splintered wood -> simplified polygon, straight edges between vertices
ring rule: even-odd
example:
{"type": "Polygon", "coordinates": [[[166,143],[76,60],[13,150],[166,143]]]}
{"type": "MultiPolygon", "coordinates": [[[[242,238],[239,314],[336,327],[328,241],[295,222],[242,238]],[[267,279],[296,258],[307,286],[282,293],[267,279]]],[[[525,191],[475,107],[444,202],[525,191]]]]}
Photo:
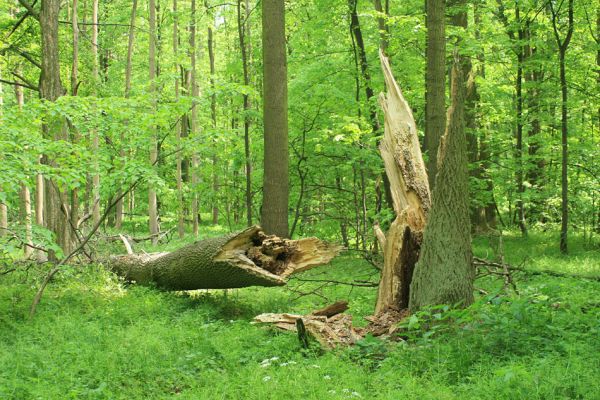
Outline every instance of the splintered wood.
{"type": "Polygon", "coordinates": [[[297,332],[297,321],[301,320],[308,334],[316,339],[319,344],[325,348],[334,348],[340,345],[351,345],[363,337],[352,325],[352,315],[341,313],[347,309],[347,302],[338,302],[322,309],[314,311],[307,315],[287,314],[289,313],[278,314],[270,313],[262,314],[254,318],[254,323],[262,323],[274,325],[276,327],[283,330],[297,332]]]}
{"type": "Polygon", "coordinates": [[[386,235],[376,223],[374,227],[375,234],[383,250],[384,256],[384,265],[381,276],[375,313],[379,314],[391,310],[400,310],[408,307],[410,285],[414,268],[419,256],[422,235],[427,219],[427,215],[431,204],[428,180],[420,148],[416,124],[410,107],[404,98],[401,90],[394,78],[387,58],[380,51],[380,59],[388,94],[380,94],[379,101],[384,113],[385,127],[384,134],[379,147],[389,181],[393,202],[393,207],[396,216],[386,235]]]}
{"type": "Polygon", "coordinates": [[[368,334],[380,337],[388,337],[397,331],[397,323],[409,314],[406,310],[402,312],[390,311],[374,316],[364,317],[370,324],[363,328],[353,327],[352,315],[342,313],[348,308],[348,302],[342,301],[312,312],[306,315],[283,313],[279,314],[273,313],[267,313],[259,315],[254,318],[254,323],[268,324],[284,331],[297,332],[298,320],[301,320],[307,334],[314,338],[321,346],[327,349],[333,349],[340,346],[349,346],[364,338],[368,334]]]}

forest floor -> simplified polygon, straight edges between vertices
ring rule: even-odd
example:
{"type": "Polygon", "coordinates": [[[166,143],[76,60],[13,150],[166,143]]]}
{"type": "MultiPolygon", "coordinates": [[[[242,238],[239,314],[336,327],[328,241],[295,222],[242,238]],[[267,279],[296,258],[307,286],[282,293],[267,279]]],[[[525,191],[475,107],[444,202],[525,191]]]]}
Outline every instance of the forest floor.
{"type": "MultiPolygon", "coordinates": [[[[125,284],[99,266],[68,267],[50,284],[32,321],[26,318],[29,305],[44,271],[37,267],[0,276],[0,399],[153,399],[164,398],[211,399],[600,399],[600,281],[515,273],[518,294],[505,295],[498,278],[478,278],[476,288],[487,291],[466,311],[432,311],[415,315],[404,324],[406,341],[388,342],[369,337],[352,348],[321,353],[318,348],[302,349],[295,335],[251,324],[252,317],[265,312],[307,312],[341,299],[347,299],[356,324],[364,324],[362,317],[372,313],[377,288],[312,282],[305,280],[377,281],[377,270],[354,252],[346,252],[329,265],[302,274],[286,287],[172,293],[125,284]]],[[[527,240],[507,233],[503,241],[506,261],[526,268],[600,277],[600,249],[585,247],[581,238],[572,237],[570,256],[559,255],[556,234],[531,233],[527,240]]],[[[493,251],[488,238],[480,237],[474,240],[475,255],[492,258],[493,251]]],[[[181,243],[173,241],[160,250],[177,248],[181,243]]],[[[218,230],[206,228],[202,235],[218,235],[218,230]]],[[[123,252],[120,243],[113,243],[114,251],[123,252]]]]}

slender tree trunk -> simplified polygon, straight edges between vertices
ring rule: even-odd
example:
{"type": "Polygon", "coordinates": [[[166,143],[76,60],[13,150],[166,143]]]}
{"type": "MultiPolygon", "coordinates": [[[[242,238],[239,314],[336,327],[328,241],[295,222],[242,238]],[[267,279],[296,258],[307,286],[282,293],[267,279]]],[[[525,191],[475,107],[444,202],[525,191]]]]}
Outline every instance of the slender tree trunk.
{"type": "MultiPolygon", "coordinates": [[[[155,0],[149,0],[149,79],[151,87],[151,92],[156,92],[156,39],[156,4],[155,0]]],[[[151,235],[157,235],[159,231],[157,199],[157,194],[153,187],[149,184],[148,191],[148,206],[149,230],[151,235]]],[[[155,165],[158,155],[158,151],[156,139],[156,129],[154,129],[151,144],[149,160],[151,165],[155,165]]],[[[155,245],[156,240],[153,241],[155,245]]]]}
{"type": "MultiPolygon", "coordinates": [[[[178,122],[175,127],[178,152],[176,156],[176,178],[178,205],[177,209],[178,223],[177,222],[179,238],[184,238],[185,234],[185,222],[184,205],[183,192],[182,169],[182,160],[181,151],[182,147],[181,140],[181,133],[182,123],[178,122]]],[[[178,22],[179,18],[178,11],[178,5],[177,0],[173,0],[172,6],[173,16],[173,42],[172,42],[174,58],[174,66],[173,64],[175,78],[174,87],[176,101],[179,101],[180,89],[180,80],[179,75],[180,65],[178,60],[179,56],[179,39],[178,22]]]]}
{"type": "Polygon", "coordinates": [[[376,106],[372,100],[374,93],[372,86],[371,79],[364,41],[357,11],[357,4],[358,0],[349,0],[350,18],[350,26],[351,34],[356,44],[356,49],[359,61],[361,72],[365,86],[365,93],[369,108],[369,115],[373,133],[376,133],[380,131],[380,125],[376,110],[376,106]]]}
{"type": "MultiPolygon", "coordinates": [[[[249,95],[245,93],[243,96],[244,122],[244,142],[245,164],[245,197],[246,219],[247,226],[252,226],[252,172],[250,130],[250,120],[248,113],[251,108],[249,95]]],[[[251,38],[250,33],[250,24],[249,19],[250,15],[249,4],[248,0],[245,1],[245,17],[241,12],[241,4],[242,0],[238,0],[237,6],[238,32],[242,62],[244,83],[245,87],[250,85],[250,75],[249,71],[251,60],[250,62],[251,49],[250,44],[246,45],[246,37],[250,43],[251,38]]]]}
{"type": "MultiPolygon", "coordinates": [[[[129,98],[131,87],[132,63],[135,34],[134,26],[135,26],[137,6],[137,0],[132,0],[130,23],[128,38],[128,45],[126,66],[125,75],[125,84],[124,97],[129,98]]],[[[115,229],[120,230],[122,226],[124,210],[124,200],[120,197],[121,191],[120,189],[117,193],[119,200],[115,206],[115,229]]],[[[126,155],[123,146],[120,150],[120,155],[123,159],[126,155]]],[[[124,134],[121,134],[121,143],[124,144],[124,134]]]]}
{"type": "Polygon", "coordinates": [[[288,218],[289,184],[288,168],[289,158],[288,142],[287,95],[287,74],[285,32],[285,3],[280,0],[262,0],[263,52],[264,102],[263,108],[264,122],[264,162],[263,203],[261,215],[262,226],[267,233],[283,237],[288,237],[288,218]]]}
{"type": "Polygon", "coordinates": [[[524,185],[523,158],[523,99],[522,90],[523,74],[524,48],[523,44],[524,34],[520,17],[520,9],[517,3],[515,10],[515,16],[518,27],[517,60],[516,95],[516,148],[517,169],[516,173],[517,195],[517,199],[516,203],[518,223],[522,235],[527,237],[527,228],[525,218],[525,209],[523,200],[525,189],[524,185]]]}
{"type": "MultiPolygon", "coordinates": [[[[73,0],[71,13],[72,23],[72,48],[73,52],[71,74],[71,96],[77,96],[78,84],[79,51],[78,2],[78,0],[73,0]]],[[[79,211],[79,205],[80,201],[78,188],[73,188],[71,191],[71,213],[70,215],[72,227],[78,227],[79,211]]],[[[72,134],[72,140],[75,144],[81,140],[81,136],[77,130],[77,128],[69,124],[72,134]]]]}
{"type": "Polygon", "coordinates": [[[8,227],[8,209],[6,204],[4,203],[0,203],[0,236],[3,236],[7,234],[6,230],[8,227]]]}
{"type": "MultiPolygon", "coordinates": [[[[191,13],[190,36],[189,42],[190,46],[191,69],[190,72],[190,84],[195,103],[199,94],[199,89],[196,80],[196,48],[195,44],[196,24],[196,0],[191,0],[191,13]]],[[[193,193],[192,198],[192,208],[193,234],[197,237],[199,233],[199,202],[197,193],[199,160],[197,153],[194,152],[192,156],[192,170],[191,174],[192,188],[193,193]]],[[[198,135],[197,105],[192,106],[191,119],[191,132],[194,137],[198,135]]]]}
{"type": "Polygon", "coordinates": [[[380,48],[384,55],[387,55],[387,49],[389,45],[389,27],[387,23],[387,19],[389,16],[389,5],[388,0],[385,0],[385,10],[383,7],[381,0],[373,0],[375,9],[379,14],[377,18],[380,37],[380,48]]]}
{"type": "MultiPolygon", "coordinates": [[[[211,98],[211,115],[212,127],[215,132],[217,128],[217,118],[215,84],[215,64],[214,45],[213,30],[212,26],[208,26],[208,37],[207,41],[209,57],[210,79],[212,91],[211,98]]],[[[212,224],[215,225],[218,223],[218,217],[219,213],[218,204],[219,183],[218,176],[218,160],[215,140],[213,140],[212,163],[212,185],[213,193],[212,216],[212,224]]]]}
{"type": "Polygon", "coordinates": [[[452,70],[452,85],[451,92],[452,104],[448,112],[448,126],[440,144],[438,159],[438,170],[427,227],[424,233],[420,256],[413,277],[410,289],[410,301],[409,308],[414,311],[429,306],[444,304],[467,306],[473,302],[473,284],[475,273],[472,263],[472,257],[469,215],[467,152],[467,142],[464,123],[464,110],[465,90],[462,72],[457,61],[452,70]]]}
{"type": "MultiPolygon", "coordinates": [[[[527,105],[529,118],[528,143],[528,152],[530,163],[526,176],[531,186],[537,193],[541,192],[543,185],[542,179],[545,166],[545,160],[538,155],[542,141],[540,137],[541,131],[540,110],[540,86],[543,74],[542,67],[536,65],[534,58],[536,55],[537,49],[533,41],[532,35],[535,35],[532,25],[528,19],[525,31],[526,37],[525,55],[530,65],[526,66],[525,81],[525,85],[527,88],[527,96],[528,100],[527,105]]],[[[544,205],[536,197],[534,209],[537,210],[544,205]]]]}
{"type": "MultiPolygon", "coordinates": [[[[99,4],[98,0],[93,0],[92,3],[92,37],[91,35],[93,58],[93,66],[92,71],[93,79],[94,95],[97,96],[96,88],[99,82],[98,31],[98,24],[99,20],[98,16],[99,10],[99,4]]],[[[95,225],[100,219],[100,177],[98,161],[96,155],[95,160],[95,170],[92,179],[92,194],[93,192],[92,218],[95,225]]],[[[94,129],[92,132],[92,150],[97,156],[99,148],[99,143],[98,130],[94,129]]]]}
{"type": "Polygon", "coordinates": [[[445,75],[446,71],[445,64],[445,0],[426,0],[427,15],[426,19],[427,33],[426,64],[425,123],[425,150],[428,156],[427,167],[429,183],[433,192],[437,170],[437,156],[440,139],[444,131],[446,123],[445,108],[445,75]]]}
{"type": "MultiPolygon", "coordinates": [[[[35,211],[36,225],[40,227],[44,227],[44,191],[45,193],[44,184],[44,177],[39,173],[36,177],[35,198],[35,211]]],[[[36,250],[36,258],[38,262],[47,262],[47,253],[40,250],[36,250]]],[[[40,160],[41,163],[41,157],[40,160]]]]}
{"type": "Polygon", "coordinates": [[[563,40],[561,39],[559,29],[559,14],[560,10],[555,10],[553,4],[549,3],[552,16],[552,23],[555,37],[559,51],[560,76],[561,92],[561,145],[562,151],[561,174],[561,196],[562,200],[561,209],[561,222],[560,251],[565,255],[568,251],[568,222],[569,218],[568,205],[568,93],[565,63],[566,53],[571,40],[574,28],[574,19],[573,0],[569,0],[568,5],[568,19],[567,32],[563,40]]]}
{"type": "MultiPolygon", "coordinates": [[[[7,234],[6,230],[8,227],[8,211],[7,206],[4,202],[0,202],[0,237],[7,234]]],[[[0,81],[0,116],[3,111],[4,100],[3,93],[3,85],[0,81]]],[[[0,186],[0,193],[2,189],[0,186]]]]}
{"type": "MultiPolygon", "coordinates": [[[[25,258],[29,258],[33,254],[32,227],[31,197],[29,188],[26,183],[22,183],[20,190],[20,219],[24,225],[25,229],[25,244],[23,249],[25,258]]],[[[14,87],[18,109],[22,109],[24,105],[24,97],[23,88],[17,84],[14,87]]]]}

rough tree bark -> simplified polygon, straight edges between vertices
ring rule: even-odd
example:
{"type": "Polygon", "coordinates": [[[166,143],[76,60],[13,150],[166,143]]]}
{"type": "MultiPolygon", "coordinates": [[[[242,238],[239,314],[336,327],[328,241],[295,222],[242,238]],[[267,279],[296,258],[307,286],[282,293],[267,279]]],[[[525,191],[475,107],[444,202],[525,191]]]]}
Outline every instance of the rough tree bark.
{"type": "Polygon", "coordinates": [[[409,297],[409,290],[414,268],[419,256],[420,247],[430,205],[429,184],[419,142],[416,125],[412,112],[392,74],[387,58],[380,52],[380,58],[388,92],[387,96],[381,95],[379,100],[384,112],[385,127],[384,136],[380,144],[380,150],[385,166],[385,170],[390,182],[394,209],[396,217],[385,235],[376,224],[375,233],[384,252],[384,264],[379,287],[375,315],[391,309],[402,309],[408,307],[409,297]]]}
{"type": "Polygon", "coordinates": [[[433,193],[432,206],[427,228],[424,233],[420,257],[415,269],[410,289],[410,310],[415,311],[427,306],[442,304],[460,304],[465,307],[473,302],[473,282],[475,275],[472,259],[469,212],[467,152],[467,141],[464,123],[464,110],[465,86],[460,64],[456,61],[453,67],[451,80],[452,84],[451,91],[452,105],[448,111],[446,132],[442,138],[438,154],[436,184],[433,193]]]}
{"type": "Polygon", "coordinates": [[[295,240],[282,239],[278,237],[265,235],[259,226],[253,226],[242,231],[224,236],[202,240],[191,244],[171,253],[113,256],[110,261],[110,267],[115,273],[139,284],[154,284],[161,288],[169,290],[185,290],[238,288],[252,286],[280,286],[286,284],[286,278],[293,274],[327,263],[338,254],[340,247],[327,244],[315,238],[295,240]]]}
{"type": "MultiPolygon", "coordinates": [[[[60,6],[60,0],[46,0],[41,3],[39,18],[41,31],[42,57],[42,70],[40,78],[40,98],[53,102],[65,93],[60,76],[58,35],[58,21],[60,6]]],[[[66,199],[69,197],[67,191],[51,179],[46,179],[45,185],[45,205],[44,209],[45,213],[44,219],[47,228],[55,234],[57,243],[65,253],[70,253],[74,245],[69,224],[70,212],[66,199]]],[[[66,124],[63,118],[55,117],[47,121],[42,128],[44,137],[56,141],[68,139],[66,124]]],[[[44,155],[41,162],[54,168],[58,167],[55,162],[44,155]]],[[[49,254],[51,260],[57,258],[52,250],[49,254]]]]}
{"type": "Polygon", "coordinates": [[[264,164],[263,203],[261,213],[261,222],[266,232],[287,238],[289,229],[288,215],[289,187],[288,165],[289,161],[288,136],[287,68],[286,55],[285,30],[285,3],[281,0],[262,0],[263,50],[264,102],[263,106],[264,124],[264,164]]]}
{"type": "Polygon", "coordinates": [[[426,83],[425,132],[425,143],[424,147],[428,155],[427,169],[429,181],[433,191],[437,169],[437,154],[440,140],[445,128],[445,75],[446,71],[445,60],[446,43],[445,32],[445,0],[426,0],[427,18],[426,16],[427,38],[426,57],[427,61],[426,72],[426,83]]]}

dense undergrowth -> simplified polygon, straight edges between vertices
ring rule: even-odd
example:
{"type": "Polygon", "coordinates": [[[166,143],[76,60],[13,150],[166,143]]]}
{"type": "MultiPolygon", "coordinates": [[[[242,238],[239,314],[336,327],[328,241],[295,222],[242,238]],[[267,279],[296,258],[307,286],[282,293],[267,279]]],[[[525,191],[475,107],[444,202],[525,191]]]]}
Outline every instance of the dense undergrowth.
{"type": "MultiPolygon", "coordinates": [[[[188,293],[168,293],[149,288],[126,285],[100,266],[68,267],[50,284],[34,319],[25,318],[37,284],[43,276],[43,266],[0,276],[0,399],[144,399],[165,398],[212,399],[428,399],[600,399],[600,282],[587,279],[515,274],[518,294],[504,295],[501,281],[493,277],[479,279],[475,286],[485,292],[470,309],[447,312],[444,307],[414,315],[403,323],[405,341],[392,343],[369,337],[353,348],[323,353],[317,348],[302,350],[295,335],[250,324],[252,317],[263,312],[305,312],[339,299],[348,299],[357,325],[373,310],[376,288],[326,284],[320,280],[353,281],[377,281],[377,270],[351,251],[325,267],[307,272],[283,288],[256,288],[188,293]]],[[[600,252],[573,239],[571,256],[560,256],[556,248],[556,235],[532,234],[528,239],[507,235],[503,242],[506,261],[529,269],[548,270],[588,276],[600,275],[600,252]]],[[[474,245],[476,255],[492,258],[497,244],[485,237],[476,238],[474,245]]],[[[174,241],[163,248],[174,248],[181,244],[174,241]]]]}

